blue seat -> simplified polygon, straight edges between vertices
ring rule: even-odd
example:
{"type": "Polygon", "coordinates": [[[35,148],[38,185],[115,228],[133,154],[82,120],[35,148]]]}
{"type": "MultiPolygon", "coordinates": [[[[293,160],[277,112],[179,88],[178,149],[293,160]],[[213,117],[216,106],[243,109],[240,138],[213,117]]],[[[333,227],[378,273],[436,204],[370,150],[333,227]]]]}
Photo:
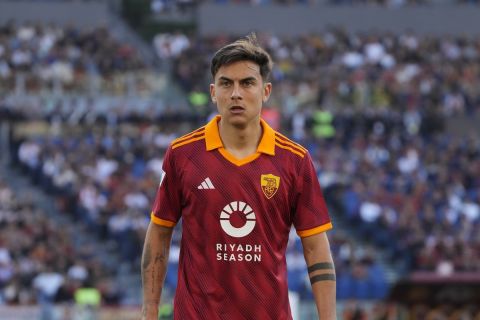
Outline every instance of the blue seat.
{"type": "Polygon", "coordinates": [[[353,297],[353,280],[350,274],[345,272],[346,273],[343,273],[337,274],[337,299],[340,300],[349,299],[353,297]]]}

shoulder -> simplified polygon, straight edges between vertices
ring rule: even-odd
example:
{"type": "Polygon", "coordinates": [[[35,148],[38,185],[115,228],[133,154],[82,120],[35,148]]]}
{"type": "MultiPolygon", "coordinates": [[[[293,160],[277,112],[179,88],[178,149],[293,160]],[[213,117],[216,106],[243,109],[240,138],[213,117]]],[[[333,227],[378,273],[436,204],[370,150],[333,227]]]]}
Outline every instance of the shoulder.
{"type": "Polygon", "coordinates": [[[184,149],[186,148],[181,148],[188,146],[197,141],[200,141],[205,139],[205,126],[203,126],[174,140],[171,142],[170,149],[173,150],[180,149],[184,149]]]}
{"type": "Polygon", "coordinates": [[[181,165],[183,161],[189,158],[193,155],[198,155],[203,150],[205,150],[205,127],[202,127],[173,140],[170,145],[165,154],[166,161],[170,162],[173,166],[181,165]],[[176,165],[173,163],[177,163],[176,165]]]}
{"type": "Polygon", "coordinates": [[[308,155],[308,150],[301,145],[297,143],[283,135],[278,132],[275,131],[275,147],[285,151],[287,154],[298,157],[303,158],[308,155]]]}

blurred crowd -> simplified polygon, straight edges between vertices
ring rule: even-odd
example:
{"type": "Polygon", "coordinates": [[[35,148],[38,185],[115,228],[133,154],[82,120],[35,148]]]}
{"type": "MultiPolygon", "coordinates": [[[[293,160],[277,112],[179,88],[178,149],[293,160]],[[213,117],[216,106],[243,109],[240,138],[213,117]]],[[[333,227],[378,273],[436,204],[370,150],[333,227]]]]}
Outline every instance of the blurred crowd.
{"type": "Polygon", "coordinates": [[[68,92],[73,91],[88,92],[91,87],[97,84],[105,91],[121,91],[127,73],[144,71],[146,67],[135,48],[114,38],[106,28],[99,28],[82,29],[72,26],[63,27],[55,24],[27,23],[20,24],[13,22],[0,25],[0,92],[8,91],[14,89],[29,92],[41,92],[60,88],[68,92]]]}
{"type": "Polygon", "coordinates": [[[121,292],[115,283],[112,274],[113,270],[108,269],[102,264],[95,247],[91,245],[85,245],[79,246],[75,241],[75,228],[70,224],[65,224],[53,219],[42,209],[38,207],[28,193],[22,193],[18,194],[4,182],[0,176],[0,305],[29,305],[37,303],[73,303],[75,293],[80,289],[94,286],[101,294],[106,305],[119,303],[121,296],[121,292]]]}
{"type": "Polygon", "coordinates": [[[392,259],[402,264],[405,271],[418,270],[433,271],[443,275],[450,275],[456,272],[480,272],[480,139],[478,135],[455,137],[444,134],[409,135],[405,130],[387,123],[380,119],[373,124],[370,132],[363,133],[351,123],[329,143],[319,143],[316,157],[320,171],[320,181],[324,181],[324,186],[338,186],[337,194],[345,214],[362,236],[387,251],[392,259]]]}
{"type": "MultiPolygon", "coordinates": [[[[314,108],[321,108],[337,112],[348,108],[356,110],[371,109],[375,110],[384,109],[413,114],[430,111],[445,115],[477,112],[480,99],[480,63],[478,58],[480,54],[480,38],[448,37],[436,37],[422,36],[407,32],[400,34],[371,33],[363,34],[352,34],[339,29],[332,29],[320,34],[314,34],[288,38],[282,38],[272,34],[258,34],[259,40],[270,52],[275,63],[272,78],[275,88],[269,104],[280,109],[285,117],[314,108]]],[[[187,92],[202,90],[206,92],[212,76],[208,71],[211,55],[223,44],[236,38],[221,35],[212,37],[187,37],[180,35],[170,37],[169,45],[179,50],[171,51],[174,56],[174,73],[178,81],[187,92]]]]}
{"type": "MultiPolygon", "coordinates": [[[[345,6],[372,6],[393,7],[416,6],[429,6],[441,4],[433,0],[182,0],[178,1],[172,0],[151,0],[151,11],[156,14],[173,11],[175,6],[179,6],[182,11],[184,11],[197,4],[202,3],[208,3],[228,5],[243,5],[260,6],[277,5],[286,6],[305,5],[309,6],[320,5],[345,6]]],[[[447,3],[452,4],[478,4],[478,0],[448,0],[447,3]]]]}
{"type": "MultiPolygon", "coordinates": [[[[383,262],[391,263],[400,274],[421,270],[446,275],[462,272],[480,272],[480,137],[474,133],[459,137],[448,132],[445,124],[451,116],[478,116],[480,107],[480,38],[425,37],[412,34],[350,34],[336,29],[320,34],[289,38],[281,38],[271,34],[258,34],[259,39],[271,53],[276,65],[272,74],[273,94],[265,110],[276,113],[274,126],[306,147],[311,153],[334,220],[342,220],[347,231],[335,230],[329,234],[337,271],[339,299],[381,299],[387,295],[388,281],[383,262]],[[381,262],[375,252],[381,248],[386,260],[381,262]],[[349,232],[365,243],[355,242],[349,232]]],[[[36,115],[45,121],[46,128],[32,136],[14,134],[11,147],[12,163],[19,163],[37,185],[58,199],[60,208],[103,240],[114,239],[122,260],[138,266],[150,209],[158,184],[164,151],[173,139],[203,124],[214,109],[209,101],[208,88],[211,78],[208,68],[213,51],[234,38],[223,36],[199,38],[178,34],[160,34],[153,42],[159,57],[172,63],[173,77],[187,93],[193,110],[188,114],[169,109],[136,108],[134,99],[128,109],[97,109],[92,120],[86,117],[72,121],[72,108],[39,108],[36,115]]],[[[304,299],[311,298],[299,240],[292,235],[287,251],[290,287],[304,299]]],[[[165,290],[173,291],[176,280],[180,233],[175,232],[165,290]]],[[[4,103],[0,108],[0,113],[24,125],[20,120],[30,117],[27,110],[4,103]]],[[[106,76],[113,69],[107,68],[99,71],[106,76]]]]}

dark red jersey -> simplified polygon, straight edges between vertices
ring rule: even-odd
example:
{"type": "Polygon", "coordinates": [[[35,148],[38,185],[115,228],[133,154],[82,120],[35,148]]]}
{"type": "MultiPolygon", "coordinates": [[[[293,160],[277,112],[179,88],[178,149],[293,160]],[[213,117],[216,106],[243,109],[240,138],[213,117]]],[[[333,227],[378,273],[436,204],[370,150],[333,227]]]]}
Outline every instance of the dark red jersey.
{"type": "Polygon", "coordinates": [[[172,142],[165,156],[163,167],[164,171],[151,216],[153,223],[172,228],[182,217],[182,234],[178,281],[174,304],[174,319],[234,320],[249,319],[271,319],[280,320],[292,318],[289,304],[285,253],[291,226],[295,227],[299,236],[304,237],[326,231],[332,226],[313,165],[309,154],[304,148],[276,132],[262,120],[263,136],[255,154],[241,160],[237,159],[224,149],[218,131],[219,115],[205,126],[172,142]]]}

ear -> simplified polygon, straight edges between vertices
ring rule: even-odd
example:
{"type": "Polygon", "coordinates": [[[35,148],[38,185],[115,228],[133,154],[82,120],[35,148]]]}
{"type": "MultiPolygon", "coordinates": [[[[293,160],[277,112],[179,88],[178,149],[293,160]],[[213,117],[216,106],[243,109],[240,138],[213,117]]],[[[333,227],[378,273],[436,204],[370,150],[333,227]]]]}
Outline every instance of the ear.
{"type": "Polygon", "coordinates": [[[212,102],[215,103],[217,102],[215,94],[215,88],[214,84],[210,84],[210,93],[212,102]]]}
{"type": "Polygon", "coordinates": [[[262,99],[264,103],[267,102],[271,94],[272,88],[272,83],[268,82],[263,84],[263,95],[262,99]]]}

